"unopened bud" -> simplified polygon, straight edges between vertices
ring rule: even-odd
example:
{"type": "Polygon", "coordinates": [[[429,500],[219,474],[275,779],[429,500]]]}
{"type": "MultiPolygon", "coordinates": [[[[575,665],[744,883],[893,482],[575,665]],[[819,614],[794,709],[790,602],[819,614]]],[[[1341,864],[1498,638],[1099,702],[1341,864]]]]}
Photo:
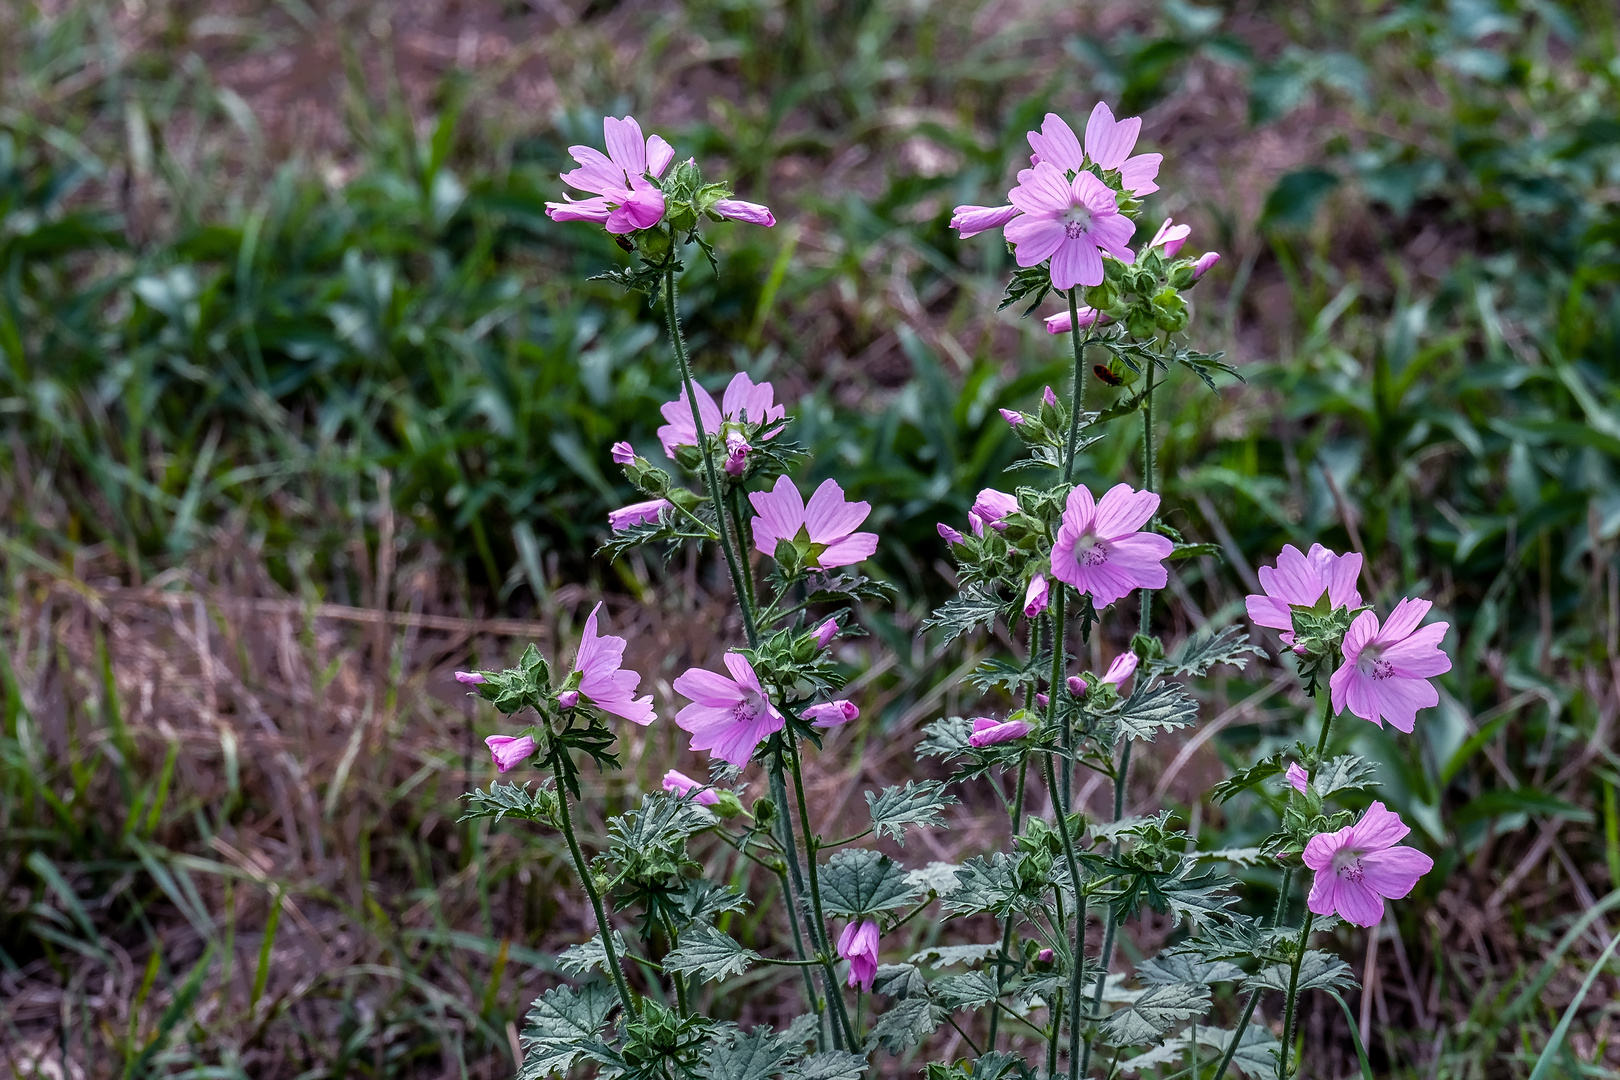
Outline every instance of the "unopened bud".
{"type": "Polygon", "coordinates": [[[1004,408],[999,409],[1000,414],[1007,423],[1014,427],[1018,427],[1026,422],[1024,416],[1020,413],[1004,408]]]}
{"type": "Polygon", "coordinates": [[[1083,698],[1086,694],[1089,688],[1086,680],[1079,676],[1070,676],[1067,680],[1067,685],[1069,690],[1072,695],[1078,698],[1083,698]]]}
{"type": "Polygon", "coordinates": [[[611,448],[611,457],[614,462],[621,465],[631,465],[635,460],[636,455],[630,444],[626,441],[614,442],[611,448]]]}
{"type": "Polygon", "coordinates": [[[580,696],[579,692],[574,690],[567,690],[557,694],[557,702],[559,706],[564,709],[573,709],[578,703],[580,696]]]}

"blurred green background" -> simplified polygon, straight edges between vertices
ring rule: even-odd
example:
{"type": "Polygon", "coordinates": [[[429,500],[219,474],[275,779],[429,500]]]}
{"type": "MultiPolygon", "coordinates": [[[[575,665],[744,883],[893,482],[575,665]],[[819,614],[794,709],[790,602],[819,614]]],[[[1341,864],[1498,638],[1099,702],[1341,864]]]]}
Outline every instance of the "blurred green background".
{"type": "MultiPolygon", "coordinates": [[[[1190,4],[838,0],[437,0],[414,2],[19,0],[0,9],[0,508],[7,589],[0,668],[0,1040],[17,1075],[506,1075],[519,1011],[549,966],[537,949],[579,937],[579,907],[554,889],[550,843],[453,825],[455,794],[484,778],[469,711],[442,684],[451,666],[499,662],[525,634],[566,642],[586,596],[632,597],[653,682],[693,647],[680,621],[724,606],[708,565],[593,559],[608,509],[633,498],[606,451],[624,437],[646,452],[676,383],[656,319],[640,300],[586,279],[624,260],[605,234],[543,217],[571,143],[599,144],[601,114],[628,112],[777,213],[778,227],[720,226],[721,274],[692,261],[681,293],[700,377],[716,389],[738,368],[775,381],[822,476],[871,501],[898,607],[865,619],[888,660],[854,657],[874,733],[908,735],[955,698],[947,674],[973,653],[930,645],[914,628],[950,588],[935,521],[958,522],[1016,452],[997,408],[1026,406],[1067,371],[1066,343],[996,304],[1011,260],[994,236],[959,242],[945,224],[957,202],[998,203],[1048,108],[1079,122],[1099,97],[1144,120],[1142,145],[1167,155],[1144,228],[1171,214],[1223,260],[1195,293],[1194,341],[1226,352],[1246,381],[1215,392],[1182,378],[1162,429],[1167,520],[1225,555],[1182,565],[1165,634],[1235,618],[1254,571],[1285,542],[1363,549],[1378,604],[1421,592],[1452,622],[1453,670],[1414,740],[1361,739],[1441,867],[1378,944],[1350,935],[1374,1061],[1391,1076],[1523,1076],[1620,916],[1574,917],[1620,895],[1613,728],[1620,696],[1620,18],[1607,0],[1190,4]]],[[[1227,723],[1209,747],[1234,758],[1284,736],[1292,692],[1267,669],[1207,689],[1227,723]]],[[[1600,978],[1559,1056],[1561,1076],[1614,1076],[1615,979],[1600,978]]],[[[1140,449],[1124,431],[1090,452],[1082,480],[1133,476],[1140,449]]],[[[1256,808],[1198,808],[1211,842],[1241,842],[1256,808]]],[[[1345,1074],[1344,1017],[1318,1011],[1305,1029],[1345,1074]]],[[[677,744],[658,734],[635,775],[646,784],[677,744]]]]}

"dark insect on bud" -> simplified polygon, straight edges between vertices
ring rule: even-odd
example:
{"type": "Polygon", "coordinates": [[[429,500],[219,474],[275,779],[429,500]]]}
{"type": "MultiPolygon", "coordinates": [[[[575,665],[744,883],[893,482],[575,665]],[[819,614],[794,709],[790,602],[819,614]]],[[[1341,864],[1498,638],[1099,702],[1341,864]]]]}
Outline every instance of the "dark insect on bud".
{"type": "Polygon", "coordinates": [[[1119,386],[1123,385],[1124,381],[1121,377],[1117,375],[1107,366],[1098,364],[1093,367],[1094,374],[1102,381],[1111,386],[1119,386]]]}
{"type": "Polygon", "coordinates": [[[631,240],[625,235],[619,234],[614,234],[614,240],[619,247],[627,252],[635,252],[635,247],[631,240]]]}

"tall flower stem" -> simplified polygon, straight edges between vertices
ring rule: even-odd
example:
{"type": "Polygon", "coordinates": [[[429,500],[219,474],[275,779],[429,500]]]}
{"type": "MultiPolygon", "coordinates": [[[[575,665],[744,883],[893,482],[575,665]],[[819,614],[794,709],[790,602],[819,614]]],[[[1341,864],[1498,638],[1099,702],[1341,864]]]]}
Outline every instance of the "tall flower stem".
{"type": "Polygon", "coordinates": [[[797,959],[801,962],[799,969],[804,981],[804,989],[807,1003],[816,1011],[821,1022],[823,1040],[831,1036],[829,1044],[833,1049],[841,1049],[841,1040],[836,1025],[829,1027],[827,1013],[816,991],[810,967],[811,960],[807,952],[799,918],[794,914],[797,910],[786,867],[778,863],[779,868],[775,872],[778,879],[783,897],[786,901],[790,912],[789,920],[797,959]]]}
{"type": "MultiPolygon", "coordinates": [[[[1067,869],[1076,898],[1074,935],[1070,958],[1071,972],[1071,984],[1068,999],[1070,1018],[1069,1076],[1073,1080],[1080,1074],[1079,1046],[1081,1024],[1080,1007],[1080,991],[1084,962],[1084,950],[1087,901],[1066,811],[1058,806],[1056,816],[1067,869]]],[[[1048,788],[1056,792],[1055,755],[1049,753],[1044,755],[1048,788]]],[[[1061,1017],[1061,1009],[1054,1013],[1054,1042],[1061,1017]]]]}
{"type": "Polygon", "coordinates": [[[1071,416],[1063,467],[1063,481],[1065,485],[1072,483],[1080,423],[1087,383],[1084,350],[1091,340],[1090,330],[1082,341],[1078,325],[1078,302],[1079,286],[1070,289],[1067,297],[1071,322],[1071,339],[1073,350],[1074,370],[1071,405],[1071,416]]]}
{"type": "Polygon", "coordinates": [[[1279,1077],[1288,1076],[1288,1061],[1294,1037],[1299,974],[1315,915],[1307,907],[1300,935],[1299,944],[1292,962],[1285,1008],[1284,1028],[1281,1049],[1279,1077]]]}
{"type": "Polygon", "coordinates": [[[848,1017],[841,991],[837,988],[836,973],[832,966],[833,951],[826,927],[826,921],[819,893],[819,876],[815,840],[811,829],[797,741],[787,739],[794,782],[797,808],[806,847],[806,862],[809,878],[809,893],[814,920],[815,939],[827,961],[825,970],[829,996],[852,1049],[857,1045],[856,1035],[848,1017]]]}
{"type": "Polygon", "coordinates": [[[577,841],[571,818],[567,790],[560,767],[553,765],[556,777],[560,824],[565,835],[576,871],[591,903],[604,949],[607,966],[625,1011],[632,1018],[639,1018],[639,1010],[631,994],[623,974],[604,905],[577,841]]]}
{"type": "MultiPolygon", "coordinates": [[[[1014,803],[1010,817],[1012,834],[1015,838],[1020,832],[1025,799],[1028,759],[1027,753],[1020,760],[1014,803]]],[[[999,997],[1003,986],[1014,933],[1014,919],[1010,913],[1005,923],[996,966],[996,983],[999,997]]],[[[1041,639],[1039,620],[1032,618],[1029,622],[1029,654],[1032,659],[1039,655],[1041,639]]],[[[991,1010],[986,1048],[994,1051],[1001,1010],[999,1006],[991,1010]]],[[[1025,688],[1024,705],[1026,710],[1033,708],[1035,687],[1032,680],[1025,688]]]]}
{"type": "Polygon", "coordinates": [[[666,273],[663,290],[665,311],[669,334],[694,422],[695,435],[704,467],[704,477],[708,495],[715,512],[720,542],[738,600],[750,648],[757,647],[758,635],[749,598],[750,591],[727,524],[720,483],[704,428],[687,350],[679,320],[675,269],[672,265],[666,273]]]}

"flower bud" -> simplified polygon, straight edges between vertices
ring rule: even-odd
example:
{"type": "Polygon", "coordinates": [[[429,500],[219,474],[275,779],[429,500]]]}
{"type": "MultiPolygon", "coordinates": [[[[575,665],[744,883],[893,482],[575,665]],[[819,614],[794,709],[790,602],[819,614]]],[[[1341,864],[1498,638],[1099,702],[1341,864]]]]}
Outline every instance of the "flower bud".
{"type": "Polygon", "coordinates": [[[733,793],[729,791],[719,791],[717,795],[717,800],[711,808],[718,816],[724,819],[733,819],[745,813],[744,808],[739,798],[733,793]]]}
{"type": "Polygon", "coordinates": [[[1102,683],[1120,686],[1133,675],[1140,661],[1135,652],[1127,652],[1118,656],[1110,665],[1102,679],[1102,683]]]}
{"type": "Polygon", "coordinates": [[[1045,404],[1056,409],[1058,402],[1055,393],[1050,385],[1046,385],[1043,390],[1043,400],[1045,404]]]}
{"type": "Polygon", "coordinates": [[[1007,423],[1015,428],[1025,423],[1025,419],[1022,414],[1005,408],[999,409],[1000,414],[1007,423]]]}
{"type": "Polygon", "coordinates": [[[1222,258],[1218,252],[1207,252],[1197,259],[1193,267],[1193,280],[1196,281],[1206,274],[1222,258]]]}
{"type": "Polygon", "coordinates": [[[802,714],[803,718],[812,722],[812,726],[819,728],[828,728],[840,726],[859,717],[859,709],[854,703],[846,699],[818,704],[804,710],[802,714]]]}
{"type": "Polygon", "coordinates": [[[774,821],[776,810],[774,802],[769,797],[761,797],[755,801],[752,811],[752,816],[759,827],[763,829],[769,828],[774,821]]]}
{"type": "Polygon", "coordinates": [[[1051,948],[1041,948],[1037,954],[1037,960],[1043,963],[1052,963],[1055,958],[1055,951],[1051,948]]]}
{"type": "Polygon", "coordinates": [[[1078,698],[1084,698],[1089,688],[1086,680],[1079,676],[1070,676],[1067,680],[1067,685],[1069,690],[1072,695],[1078,698]]]}
{"type": "Polygon", "coordinates": [[[1042,573],[1037,572],[1032,578],[1027,587],[1023,610],[1026,617],[1032,618],[1049,608],[1050,588],[1046,578],[1042,573]]]}
{"type": "Polygon", "coordinates": [[[732,477],[740,477],[747,468],[747,458],[752,449],[740,432],[732,431],[726,434],[726,450],[727,456],[724,465],[725,472],[732,477]]]}
{"type": "Polygon", "coordinates": [[[1040,692],[1035,695],[1035,701],[1038,707],[1042,709],[1046,709],[1050,703],[1049,695],[1043,692],[1040,692]]]}
{"type": "Polygon", "coordinates": [[[457,681],[464,685],[481,685],[487,682],[486,676],[481,673],[475,672],[457,671],[454,676],[457,681]]]}
{"type": "Polygon", "coordinates": [[[530,735],[519,736],[491,735],[485,741],[499,772],[504,773],[524,763],[533,755],[537,747],[537,741],[530,735]]]}
{"type": "Polygon", "coordinates": [[[938,534],[949,543],[960,544],[964,543],[965,539],[962,533],[943,523],[938,523],[937,528],[938,534]]]}
{"type": "Polygon", "coordinates": [[[557,695],[557,703],[561,709],[571,709],[577,706],[580,696],[578,690],[565,690],[557,695]]]}
{"type": "Polygon", "coordinates": [[[614,462],[621,465],[630,465],[635,461],[636,455],[630,444],[626,441],[614,442],[611,448],[611,457],[614,462]]]}
{"type": "Polygon", "coordinates": [[[839,629],[836,619],[829,618],[815,630],[815,638],[818,648],[824,649],[838,633],[839,629]]]}

